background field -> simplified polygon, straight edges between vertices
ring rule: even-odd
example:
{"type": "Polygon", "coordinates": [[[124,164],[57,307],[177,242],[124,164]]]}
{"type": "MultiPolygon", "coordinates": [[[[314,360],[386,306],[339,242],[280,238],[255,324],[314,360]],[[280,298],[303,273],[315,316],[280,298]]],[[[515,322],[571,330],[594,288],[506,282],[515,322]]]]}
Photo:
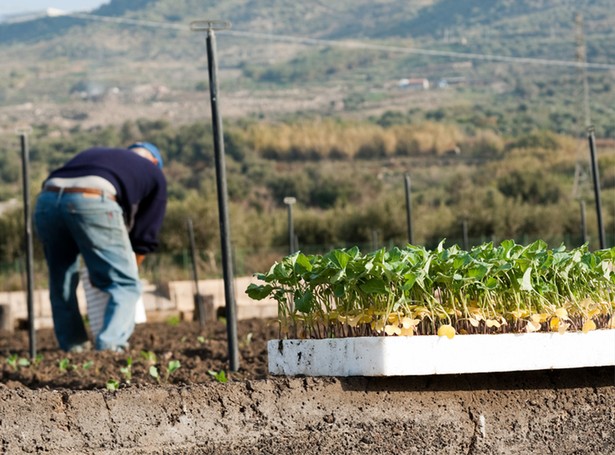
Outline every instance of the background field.
{"type": "MultiPolygon", "coordinates": [[[[21,193],[18,128],[31,127],[32,193],[36,192],[47,171],[89,145],[122,145],[145,137],[164,148],[170,185],[169,212],[162,237],[161,254],[147,260],[146,268],[154,279],[161,269],[185,277],[188,273],[186,218],[194,218],[201,268],[206,275],[219,275],[217,214],[204,35],[188,31],[191,20],[207,18],[230,20],[233,28],[217,33],[221,86],[220,100],[225,129],[233,241],[237,273],[260,272],[288,250],[285,196],[296,196],[295,229],[301,250],[322,251],[337,246],[358,244],[364,249],[407,242],[403,176],[411,176],[415,243],[434,246],[441,240],[462,244],[464,222],[469,244],[513,238],[524,243],[541,237],[553,245],[582,243],[581,208],[585,203],[588,242],[598,247],[586,128],[591,123],[596,129],[605,225],[609,247],[615,235],[615,124],[613,120],[615,60],[615,14],[608,0],[580,2],[568,1],[353,1],[296,3],[286,0],[254,1],[115,0],[88,15],[45,17],[25,22],[0,24],[0,135],[0,204],[7,209],[0,220],[0,262],[9,275],[22,270],[21,193]],[[404,79],[426,80],[430,88],[421,90],[400,83],[404,79]]],[[[21,287],[20,273],[2,281],[7,288],[21,287]]]]}

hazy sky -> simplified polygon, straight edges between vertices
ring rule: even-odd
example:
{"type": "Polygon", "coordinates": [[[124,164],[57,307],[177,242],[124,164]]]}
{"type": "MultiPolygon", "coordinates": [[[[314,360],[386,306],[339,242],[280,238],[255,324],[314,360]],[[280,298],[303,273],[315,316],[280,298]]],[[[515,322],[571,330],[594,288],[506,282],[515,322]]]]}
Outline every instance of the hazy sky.
{"type": "Polygon", "coordinates": [[[62,10],[73,12],[74,11],[88,11],[108,2],[111,0],[0,0],[0,15],[34,11],[40,11],[49,8],[56,8],[62,10]]]}

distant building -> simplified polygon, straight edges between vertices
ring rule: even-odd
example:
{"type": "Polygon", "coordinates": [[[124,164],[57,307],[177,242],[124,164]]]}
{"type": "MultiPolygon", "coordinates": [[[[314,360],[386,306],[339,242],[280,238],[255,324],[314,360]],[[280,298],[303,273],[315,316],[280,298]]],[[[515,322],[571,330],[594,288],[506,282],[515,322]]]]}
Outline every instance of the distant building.
{"type": "Polygon", "coordinates": [[[427,90],[431,87],[428,79],[424,78],[403,78],[398,83],[398,87],[405,89],[418,90],[427,90]]]}
{"type": "Polygon", "coordinates": [[[446,88],[450,86],[457,85],[461,85],[466,83],[466,78],[464,77],[446,77],[448,78],[443,78],[439,80],[437,86],[440,88],[446,88]]]}

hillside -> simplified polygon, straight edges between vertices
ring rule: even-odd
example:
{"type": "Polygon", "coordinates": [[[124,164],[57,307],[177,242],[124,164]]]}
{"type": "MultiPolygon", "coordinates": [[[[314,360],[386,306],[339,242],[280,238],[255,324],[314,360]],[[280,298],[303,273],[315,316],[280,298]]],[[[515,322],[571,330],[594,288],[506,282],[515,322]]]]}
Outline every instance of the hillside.
{"type": "MultiPolygon", "coordinates": [[[[575,15],[582,12],[588,61],[595,63],[614,63],[615,15],[610,0],[595,0],[581,9],[574,0],[487,1],[421,0],[348,1],[296,3],[289,0],[248,1],[144,0],[114,0],[93,12],[105,20],[80,17],[52,17],[16,24],[0,25],[0,55],[5,70],[0,77],[0,118],[6,132],[21,124],[50,124],[56,128],[91,127],[124,121],[135,117],[164,118],[180,124],[209,116],[204,35],[189,32],[190,20],[214,17],[232,21],[232,30],[218,32],[219,63],[224,117],[256,116],[273,119],[298,114],[369,117],[390,110],[405,113],[409,108],[464,112],[461,117],[469,116],[476,106],[492,111],[493,117],[510,119],[503,133],[516,134],[538,127],[578,135],[584,128],[581,70],[573,66],[514,61],[514,57],[575,62],[577,49],[575,15]],[[429,91],[400,90],[398,82],[405,78],[427,78],[429,91]]],[[[613,70],[590,68],[588,75],[592,120],[601,136],[615,137],[615,128],[609,118],[614,103],[613,70]]]]}

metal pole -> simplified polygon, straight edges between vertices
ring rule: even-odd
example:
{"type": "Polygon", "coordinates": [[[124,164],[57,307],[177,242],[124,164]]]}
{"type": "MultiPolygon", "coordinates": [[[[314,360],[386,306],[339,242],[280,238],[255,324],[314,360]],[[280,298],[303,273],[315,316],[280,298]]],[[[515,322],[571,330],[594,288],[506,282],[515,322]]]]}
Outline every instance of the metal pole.
{"type": "Polygon", "coordinates": [[[378,230],[373,229],[372,232],[372,250],[375,251],[378,249],[379,245],[379,239],[378,230]]]}
{"type": "Polygon", "coordinates": [[[199,284],[197,267],[197,263],[195,243],[193,224],[192,219],[188,218],[188,227],[190,244],[193,280],[195,285],[194,300],[194,308],[197,314],[199,325],[201,330],[204,330],[206,325],[205,308],[203,300],[199,290],[199,284]]]}
{"type": "Polygon", "coordinates": [[[33,359],[36,357],[36,343],[35,324],[33,299],[34,291],[33,264],[33,245],[32,224],[30,204],[30,193],[29,188],[30,184],[29,169],[29,151],[26,133],[20,133],[22,158],[23,201],[24,207],[24,231],[26,247],[27,300],[30,357],[33,359]]]}
{"type": "Polygon", "coordinates": [[[228,210],[228,197],[225,170],[225,158],[222,121],[218,107],[218,70],[216,56],[216,43],[214,29],[224,29],[230,27],[230,23],[219,21],[196,21],[191,24],[191,30],[196,31],[207,31],[207,48],[208,68],[214,142],[215,161],[221,242],[227,323],[227,330],[229,358],[229,370],[235,373],[239,367],[239,356],[237,338],[237,323],[233,276],[229,217],[228,210]]]}
{"type": "Polygon", "coordinates": [[[581,235],[582,245],[586,244],[588,241],[587,231],[586,216],[586,209],[585,200],[581,199],[583,200],[580,200],[581,222],[581,235]]]}
{"type": "Polygon", "coordinates": [[[596,206],[600,249],[606,249],[605,233],[603,224],[600,191],[599,173],[598,168],[596,153],[594,129],[591,125],[588,129],[588,135],[590,150],[591,163],[593,179],[596,206]]]}
{"type": "Polygon", "coordinates": [[[465,218],[462,222],[463,245],[464,250],[467,251],[469,250],[468,228],[468,223],[466,219],[465,218]]]}
{"type": "Polygon", "coordinates": [[[283,201],[288,207],[288,222],[289,244],[289,254],[292,255],[296,251],[295,247],[296,243],[295,244],[294,224],[293,220],[292,207],[296,202],[296,198],[292,197],[285,197],[283,201]]]}
{"type": "Polygon", "coordinates": [[[405,187],[406,209],[406,217],[407,225],[408,241],[410,245],[414,243],[412,223],[411,197],[411,182],[410,177],[407,173],[405,176],[405,187]]]}

